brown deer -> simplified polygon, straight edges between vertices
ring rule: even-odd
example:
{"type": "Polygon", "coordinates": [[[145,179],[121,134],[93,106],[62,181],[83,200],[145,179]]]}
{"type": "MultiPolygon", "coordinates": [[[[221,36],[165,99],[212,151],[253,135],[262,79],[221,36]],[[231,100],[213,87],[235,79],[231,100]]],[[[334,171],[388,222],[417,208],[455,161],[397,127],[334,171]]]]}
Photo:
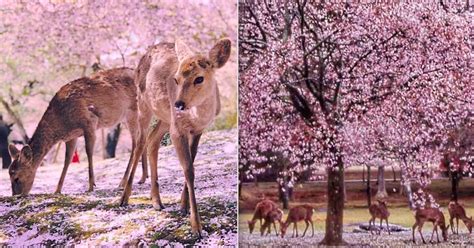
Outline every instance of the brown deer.
{"type": "Polygon", "coordinates": [[[264,235],[265,231],[266,228],[267,230],[267,235],[271,233],[271,225],[273,224],[276,236],[278,236],[278,230],[276,226],[275,222],[278,222],[281,227],[282,224],[283,212],[281,209],[277,208],[278,209],[274,209],[264,218],[264,222],[262,226],[261,224],[261,228],[260,231],[262,236],[264,235]]]}
{"type": "Polygon", "coordinates": [[[133,177],[138,161],[146,145],[150,150],[149,155],[152,187],[151,192],[154,209],[161,210],[163,206],[160,198],[157,171],[158,151],[162,137],[169,131],[174,146],[185,176],[185,183],[181,197],[181,211],[187,215],[189,207],[192,231],[200,236],[202,230],[196,202],[194,182],[194,161],[202,132],[209,126],[220,111],[220,105],[218,85],[214,77],[216,69],[221,68],[227,61],[230,56],[231,42],[227,39],[222,39],[217,42],[207,55],[196,54],[183,42],[178,40],[174,43],[161,43],[151,47],[141,59],[137,68],[135,78],[138,85],[139,125],[140,133],[136,148],[134,152],[131,172],[120,202],[122,206],[127,205],[132,189],[133,177]],[[144,131],[148,126],[153,115],[157,118],[158,123],[147,137],[144,131]]]}
{"type": "Polygon", "coordinates": [[[252,233],[255,227],[257,220],[259,220],[261,228],[262,226],[263,228],[262,221],[263,220],[265,220],[270,213],[275,210],[278,209],[278,205],[272,201],[268,199],[264,199],[256,204],[254,212],[252,219],[248,222],[249,230],[250,234],[252,233]]]}
{"type": "MultiPolygon", "coordinates": [[[[29,143],[19,151],[14,145],[9,144],[9,151],[13,159],[9,171],[13,195],[27,195],[31,190],[37,170],[43,158],[55,144],[62,141],[66,142],[66,152],[63,170],[58,184],[55,193],[61,193],[62,186],[79,136],[84,136],[89,167],[89,191],[93,191],[95,185],[93,167],[93,149],[96,138],[95,131],[100,128],[109,127],[125,120],[132,134],[133,150],[135,146],[137,128],[135,124],[137,116],[136,89],[133,70],[128,68],[118,68],[100,72],[90,77],[84,77],[73,81],[61,87],[50,102],[29,143]]],[[[143,181],[146,176],[146,168],[144,168],[143,181]]]]}
{"type": "Polygon", "coordinates": [[[305,221],[306,225],[306,227],[302,237],[304,237],[309,226],[309,224],[311,224],[312,232],[312,236],[314,236],[314,228],[312,219],[312,215],[314,210],[312,206],[306,205],[300,205],[302,206],[298,206],[291,208],[288,214],[287,218],[285,222],[281,224],[281,235],[282,239],[285,235],[288,227],[291,223],[295,224],[293,226],[293,232],[292,237],[294,237],[295,233],[295,229],[296,231],[296,237],[298,237],[298,235],[297,222],[301,221],[305,221]]]}
{"type": "Polygon", "coordinates": [[[470,234],[471,232],[472,234],[473,221],[472,216],[469,218],[467,217],[466,212],[463,206],[456,202],[452,201],[448,204],[448,209],[450,217],[450,224],[453,234],[459,234],[458,227],[459,229],[459,218],[463,221],[467,228],[470,234]],[[455,233],[454,228],[453,221],[454,219],[456,219],[456,231],[455,233]]]}
{"type": "Polygon", "coordinates": [[[444,241],[447,241],[448,237],[448,231],[449,225],[446,227],[444,215],[440,209],[436,208],[429,208],[421,209],[417,208],[415,213],[415,217],[416,221],[412,228],[413,243],[417,244],[416,243],[415,238],[415,228],[418,227],[418,230],[424,244],[426,243],[422,234],[422,227],[426,221],[433,223],[433,230],[430,241],[431,243],[433,238],[434,232],[436,232],[437,238],[437,242],[439,243],[438,227],[440,227],[444,241]]]}
{"type": "Polygon", "coordinates": [[[379,200],[378,199],[378,204],[372,204],[369,208],[369,212],[371,216],[371,218],[369,221],[369,228],[372,235],[372,223],[375,227],[375,219],[378,218],[380,219],[380,229],[378,230],[378,234],[382,233],[381,232],[382,226],[382,221],[385,220],[386,222],[388,234],[390,235],[390,228],[388,224],[388,218],[390,215],[385,201],[379,200]]]}

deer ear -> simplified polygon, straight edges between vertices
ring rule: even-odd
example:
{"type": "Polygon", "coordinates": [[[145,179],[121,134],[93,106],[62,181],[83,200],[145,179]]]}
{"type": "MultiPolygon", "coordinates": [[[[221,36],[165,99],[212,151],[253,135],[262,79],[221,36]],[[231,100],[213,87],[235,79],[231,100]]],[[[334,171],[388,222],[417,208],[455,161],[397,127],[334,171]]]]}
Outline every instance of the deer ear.
{"type": "Polygon", "coordinates": [[[228,39],[220,39],[214,46],[210,51],[209,53],[209,57],[214,67],[219,68],[223,66],[226,63],[230,56],[231,48],[231,41],[228,39]]]}
{"type": "Polygon", "coordinates": [[[186,58],[190,57],[195,54],[194,53],[181,39],[176,39],[175,44],[175,51],[177,55],[178,59],[178,61],[182,61],[186,58]]]}
{"type": "Polygon", "coordinates": [[[8,149],[11,157],[14,159],[18,158],[20,152],[16,147],[14,144],[9,144],[8,149]]]}
{"type": "Polygon", "coordinates": [[[20,153],[20,160],[27,163],[28,164],[31,160],[32,162],[33,157],[33,153],[31,147],[29,145],[25,145],[22,149],[20,153]]]}

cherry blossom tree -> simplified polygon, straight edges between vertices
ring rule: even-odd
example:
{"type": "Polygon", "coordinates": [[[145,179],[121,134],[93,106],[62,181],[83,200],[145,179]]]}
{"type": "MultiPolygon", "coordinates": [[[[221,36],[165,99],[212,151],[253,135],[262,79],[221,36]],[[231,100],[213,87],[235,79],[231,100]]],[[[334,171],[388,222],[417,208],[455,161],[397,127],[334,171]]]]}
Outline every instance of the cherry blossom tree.
{"type": "Polygon", "coordinates": [[[437,159],[433,155],[433,137],[442,137],[446,119],[458,119],[467,116],[466,109],[472,109],[473,100],[464,90],[472,86],[472,73],[470,61],[472,46],[469,42],[469,29],[472,25],[472,12],[467,11],[464,3],[456,4],[440,3],[424,4],[406,3],[390,4],[314,2],[303,0],[288,1],[242,1],[240,7],[240,48],[241,56],[240,73],[240,146],[241,164],[250,164],[248,174],[254,173],[252,163],[272,162],[259,154],[268,151],[277,151],[289,158],[293,165],[290,171],[315,170],[322,168],[327,170],[328,201],[325,236],[321,244],[330,245],[345,244],[342,234],[344,199],[344,169],[360,159],[381,157],[384,147],[390,152],[398,155],[407,178],[417,178],[422,185],[429,183],[428,165],[437,159]],[[375,145],[364,145],[376,139],[382,139],[375,145]],[[440,118],[450,111],[460,114],[450,114],[448,118],[440,118]],[[365,142],[354,140],[354,137],[364,137],[365,142]],[[309,160],[315,161],[310,165],[301,162],[309,160]],[[384,130],[384,123],[388,124],[388,130],[384,130]],[[416,172],[421,176],[410,175],[416,172]]]}

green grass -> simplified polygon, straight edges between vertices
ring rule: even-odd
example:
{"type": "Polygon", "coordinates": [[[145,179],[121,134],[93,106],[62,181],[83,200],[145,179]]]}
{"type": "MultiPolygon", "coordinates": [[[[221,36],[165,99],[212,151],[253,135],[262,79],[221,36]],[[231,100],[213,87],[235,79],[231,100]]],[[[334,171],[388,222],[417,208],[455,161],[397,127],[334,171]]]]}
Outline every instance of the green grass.
{"type": "MultiPolygon", "coordinates": [[[[344,230],[350,232],[355,227],[349,226],[352,224],[367,223],[370,218],[370,215],[367,208],[353,207],[349,207],[344,210],[344,230]]],[[[390,213],[389,222],[391,224],[396,224],[407,228],[411,228],[415,221],[413,211],[406,207],[396,207],[394,208],[389,208],[390,213]]],[[[313,217],[315,231],[322,232],[325,230],[325,223],[326,213],[322,211],[318,211],[313,214],[313,217]]],[[[253,217],[251,212],[239,213],[239,227],[241,232],[249,233],[247,221],[253,217]]],[[[467,233],[464,223],[460,220],[459,227],[459,233],[467,233]]],[[[446,223],[449,224],[449,214],[446,207],[442,210],[446,219],[446,223]]],[[[466,207],[466,211],[470,217],[470,214],[474,215],[474,206],[469,207],[466,207]]],[[[424,229],[429,230],[432,228],[432,224],[427,222],[424,226],[424,229]]],[[[285,214],[282,220],[286,220],[288,210],[285,214]]],[[[298,226],[304,227],[304,223],[302,221],[298,226]]],[[[379,220],[377,219],[375,224],[379,224],[379,220]]],[[[259,229],[259,224],[255,227],[259,229]]]]}

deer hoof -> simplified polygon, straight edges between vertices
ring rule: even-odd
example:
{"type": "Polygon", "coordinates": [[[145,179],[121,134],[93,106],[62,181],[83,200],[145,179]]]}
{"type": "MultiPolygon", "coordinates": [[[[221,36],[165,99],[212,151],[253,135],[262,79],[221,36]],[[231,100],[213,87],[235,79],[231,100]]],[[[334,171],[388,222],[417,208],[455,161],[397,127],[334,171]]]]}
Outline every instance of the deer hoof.
{"type": "Polygon", "coordinates": [[[155,202],[153,202],[153,208],[158,211],[160,211],[164,209],[165,208],[163,204],[160,202],[161,203],[155,202]]]}
{"type": "Polygon", "coordinates": [[[141,178],[137,183],[141,185],[141,184],[145,183],[146,179],[147,178],[141,178]]]}
{"type": "Polygon", "coordinates": [[[189,214],[189,212],[187,208],[181,208],[180,211],[183,216],[185,216],[189,214]]]}

